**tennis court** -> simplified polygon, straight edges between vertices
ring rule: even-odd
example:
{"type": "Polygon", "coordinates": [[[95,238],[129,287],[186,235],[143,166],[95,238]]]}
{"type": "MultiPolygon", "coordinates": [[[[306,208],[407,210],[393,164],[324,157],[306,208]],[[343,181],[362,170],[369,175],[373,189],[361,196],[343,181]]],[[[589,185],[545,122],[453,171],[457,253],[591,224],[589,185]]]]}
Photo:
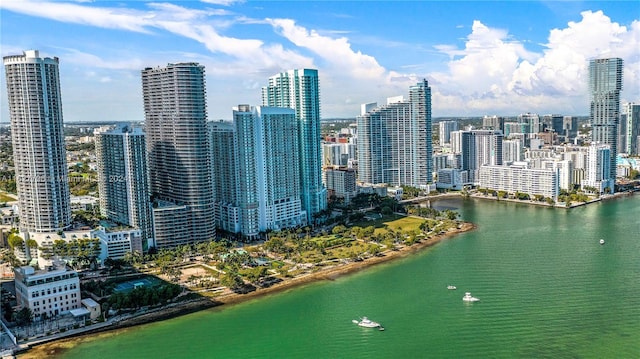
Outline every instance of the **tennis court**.
{"type": "Polygon", "coordinates": [[[157,280],[150,278],[138,278],[140,279],[135,279],[128,281],[119,283],[114,287],[114,292],[127,292],[139,287],[150,286],[154,286],[157,282],[157,280]]]}

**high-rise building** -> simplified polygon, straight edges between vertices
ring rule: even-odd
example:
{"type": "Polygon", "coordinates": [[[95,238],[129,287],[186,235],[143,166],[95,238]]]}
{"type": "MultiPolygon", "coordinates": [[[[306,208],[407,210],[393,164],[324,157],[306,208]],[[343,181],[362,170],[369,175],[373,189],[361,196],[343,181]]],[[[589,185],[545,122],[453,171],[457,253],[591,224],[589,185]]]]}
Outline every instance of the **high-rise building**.
{"type": "Polygon", "coordinates": [[[63,121],[58,58],[41,58],[37,50],[29,50],[20,55],[7,56],[3,58],[6,74],[7,91],[11,125],[13,153],[20,214],[20,229],[26,232],[56,232],[68,228],[72,223],[68,177],[63,130],[63,121]]]}
{"type": "Polygon", "coordinates": [[[531,113],[520,114],[517,118],[519,123],[528,124],[529,129],[529,133],[537,133],[542,131],[543,129],[542,123],[539,115],[531,113]]]}
{"type": "Polygon", "coordinates": [[[472,130],[470,131],[454,131],[452,134],[452,141],[456,145],[452,147],[452,151],[461,155],[459,170],[468,171],[468,180],[473,183],[477,183],[480,180],[479,173],[480,168],[484,165],[490,165],[499,166],[503,164],[503,136],[501,131],[491,130],[472,130]]]}
{"type": "Polygon", "coordinates": [[[451,141],[451,132],[458,130],[458,121],[440,121],[439,124],[439,141],[441,146],[445,144],[449,144],[451,141]]]}
{"type": "Polygon", "coordinates": [[[611,156],[610,146],[608,145],[596,143],[592,143],[589,147],[587,157],[585,172],[585,177],[582,183],[582,188],[588,187],[592,187],[599,193],[613,193],[614,188],[615,178],[611,176],[610,166],[612,162],[610,158],[611,156]]]}
{"type": "Polygon", "coordinates": [[[301,198],[299,180],[298,122],[293,109],[274,107],[251,107],[247,105],[240,105],[233,113],[233,122],[213,122],[210,127],[212,142],[212,156],[214,160],[216,211],[216,221],[222,230],[240,234],[247,239],[255,238],[267,230],[278,230],[306,224],[306,215],[301,206],[301,198]]]}
{"type": "Polygon", "coordinates": [[[622,89],[623,71],[623,60],[620,58],[606,58],[604,59],[594,59],[590,61],[589,68],[589,86],[591,98],[590,113],[590,119],[592,130],[592,142],[609,145],[610,147],[610,159],[611,163],[608,167],[612,177],[615,181],[616,175],[616,167],[618,124],[620,116],[620,93],[622,89]]]}
{"type": "Polygon", "coordinates": [[[145,134],[141,129],[124,124],[120,124],[113,128],[101,128],[95,131],[95,139],[98,168],[98,185],[100,196],[100,204],[101,214],[108,219],[117,223],[139,228],[142,237],[143,249],[147,250],[150,246],[155,246],[153,242],[154,237],[152,211],[148,181],[145,134]]]}
{"type": "Polygon", "coordinates": [[[629,103],[625,105],[626,109],[626,134],[625,132],[626,142],[627,147],[624,151],[630,155],[640,155],[640,147],[638,141],[640,134],[640,104],[634,103],[629,103]]]}
{"type": "Polygon", "coordinates": [[[272,107],[282,107],[294,109],[298,125],[298,133],[300,149],[299,165],[300,173],[299,172],[303,208],[306,212],[309,224],[313,222],[315,214],[325,209],[327,205],[327,192],[322,183],[321,132],[320,121],[320,101],[318,71],[314,69],[296,69],[280,73],[269,78],[268,86],[262,87],[262,105],[272,107]]]}
{"type": "Polygon", "coordinates": [[[483,116],[483,129],[492,130],[499,130],[503,132],[504,134],[504,128],[505,118],[501,117],[495,115],[491,116],[484,115],[486,116],[483,116]]]}
{"type": "Polygon", "coordinates": [[[147,68],[142,71],[142,83],[145,117],[145,126],[150,184],[152,199],[155,203],[154,216],[156,245],[160,248],[209,240],[215,237],[214,204],[211,171],[210,145],[207,124],[204,67],[196,63],[176,63],[156,68],[147,68]]]}
{"type": "Polygon", "coordinates": [[[425,79],[409,89],[409,100],[405,100],[401,97],[390,98],[385,106],[376,107],[369,111],[357,117],[358,133],[358,177],[360,182],[375,184],[381,184],[385,183],[390,186],[397,186],[406,185],[420,188],[424,188],[433,181],[433,167],[431,131],[431,89],[425,79]]]}

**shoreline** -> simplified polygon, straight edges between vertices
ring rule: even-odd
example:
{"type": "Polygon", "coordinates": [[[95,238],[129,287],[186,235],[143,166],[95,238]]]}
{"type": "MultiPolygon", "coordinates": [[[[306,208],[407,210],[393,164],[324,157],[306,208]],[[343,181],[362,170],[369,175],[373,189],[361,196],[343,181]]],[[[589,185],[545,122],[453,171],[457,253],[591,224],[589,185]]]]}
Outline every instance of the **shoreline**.
{"type": "Polygon", "coordinates": [[[21,359],[43,358],[52,355],[58,355],[84,342],[93,340],[99,336],[108,337],[137,326],[166,320],[212,308],[222,306],[226,307],[270,295],[279,293],[312,283],[328,280],[334,280],[342,276],[352,274],[379,264],[412,255],[457,235],[478,228],[475,224],[467,222],[461,222],[461,227],[446,233],[437,235],[432,238],[418,242],[411,246],[403,246],[395,250],[388,250],[377,256],[371,257],[358,262],[351,262],[322,268],[316,272],[304,274],[293,278],[287,278],[271,287],[258,289],[247,294],[229,293],[214,297],[203,297],[187,302],[177,303],[172,306],[160,308],[156,311],[124,319],[114,324],[71,334],[63,338],[53,338],[30,344],[24,351],[17,353],[17,357],[21,359]]]}

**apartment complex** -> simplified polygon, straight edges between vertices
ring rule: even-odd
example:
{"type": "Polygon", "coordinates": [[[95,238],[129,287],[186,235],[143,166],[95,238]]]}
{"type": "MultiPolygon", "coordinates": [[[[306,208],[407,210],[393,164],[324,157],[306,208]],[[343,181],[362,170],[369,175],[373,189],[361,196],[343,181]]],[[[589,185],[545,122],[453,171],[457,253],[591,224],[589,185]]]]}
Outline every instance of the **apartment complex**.
{"type": "Polygon", "coordinates": [[[393,98],[389,98],[386,105],[378,107],[374,104],[363,105],[363,109],[369,110],[357,117],[358,133],[357,151],[358,155],[358,180],[363,183],[378,184],[386,183],[390,186],[400,186],[405,185],[422,188],[426,188],[432,181],[433,172],[431,114],[431,90],[427,81],[424,80],[409,88],[409,99],[405,101],[402,96],[393,98]]]}
{"type": "Polygon", "coordinates": [[[531,196],[539,195],[556,201],[559,194],[559,177],[558,170],[548,169],[531,169],[524,163],[519,163],[508,166],[486,165],[481,167],[479,171],[479,187],[505,191],[508,193],[515,193],[519,192],[528,194],[531,196]]]}
{"type": "Polygon", "coordinates": [[[121,124],[111,129],[102,128],[95,131],[95,141],[98,166],[98,183],[101,214],[106,218],[117,223],[138,228],[141,232],[144,251],[154,246],[154,239],[151,204],[148,179],[145,136],[142,130],[126,124],[121,124]]]}
{"type": "Polygon", "coordinates": [[[155,241],[158,248],[171,247],[181,244],[210,240],[215,237],[214,206],[206,106],[204,67],[196,63],[177,63],[157,68],[147,68],[142,71],[142,84],[144,104],[146,141],[151,195],[158,209],[154,214],[156,225],[155,241]],[[162,231],[158,226],[158,222],[163,226],[162,231]],[[177,222],[177,218],[185,220],[177,222]]]}
{"type": "Polygon", "coordinates": [[[216,224],[223,230],[241,235],[247,239],[257,238],[261,232],[299,226],[307,223],[307,216],[302,207],[299,168],[301,154],[299,150],[298,122],[294,110],[289,108],[240,105],[233,112],[233,122],[211,122],[210,132],[212,144],[213,174],[215,176],[216,224]]]}
{"type": "Polygon", "coordinates": [[[13,153],[20,214],[20,227],[22,232],[56,232],[68,228],[72,223],[66,156],[63,131],[63,120],[58,62],[58,58],[42,58],[37,50],[29,50],[20,55],[7,56],[3,58],[6,74],[7,91],[11,126],[13,153]]]}
{"type": "Polygon", "coordinates": [[[294,108],[298,128],[299,158],[300,178],[299,183],[302,196],[302,205],[307,215],[307,222],[312,223],[315,214],[325,209],[327,205],[327,194],[322,182],[321,134],[320,119],[320,101],[318,71],[314,69],[295,69],[277,74],[269,78],[268,85],[262,88],[262,106],[294,108]]]}
{"type": "Polygon", "coordinates": [[[607,58],[603,59],[594,59],[589,62],[589,88],[591,97],[590,110],[590,121],[592,129],[592,142],[609,145],[610,147],[610,163],[608,167],[611,178],[616,178],[616,157],[618,153],[617,145],[618,127],[620,116],[620,93],[622,89],[623,71],[623,60],[620,58],[607,58]]]}

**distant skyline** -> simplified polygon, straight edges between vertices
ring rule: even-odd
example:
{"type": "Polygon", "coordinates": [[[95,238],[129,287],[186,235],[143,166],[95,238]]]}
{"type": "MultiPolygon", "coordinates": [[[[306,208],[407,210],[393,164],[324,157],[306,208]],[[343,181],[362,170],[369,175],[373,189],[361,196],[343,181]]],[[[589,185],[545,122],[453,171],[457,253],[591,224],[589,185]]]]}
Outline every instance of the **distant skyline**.
{"type": "MultiPolygon", "coordinates": [[[[636,1],[419,1],[244,1],[222,0],[184,1],[28,1],[5,0],[0,3],[0,52],[2,56],[21,54],[23,50],[38,49],[41,56],[59,56],[64,122],[103,121],[143,121],[141,69],[179,62],[197,62],[206,67],[208,120],[231,119],[233,107],[239,104],[260,105],[261,87],[267,85],[270,75],[296,68],[315,68],[319,72],[322,118],[353,117],[359,114],[360,104],[372,102],[384,103],[387,97],[405,95],[406,88],[425,77],[432,89],[433,117],[499,115],[511,116],[526,112],[544,114],[589,115],[588,68],[590,58],[619,57],[624,60],[624,83],[620,103],[640,102],[640,3],[636,1]]],[[[1,72],[0,123],[9,123],[4,67],[1,72]]]]}

